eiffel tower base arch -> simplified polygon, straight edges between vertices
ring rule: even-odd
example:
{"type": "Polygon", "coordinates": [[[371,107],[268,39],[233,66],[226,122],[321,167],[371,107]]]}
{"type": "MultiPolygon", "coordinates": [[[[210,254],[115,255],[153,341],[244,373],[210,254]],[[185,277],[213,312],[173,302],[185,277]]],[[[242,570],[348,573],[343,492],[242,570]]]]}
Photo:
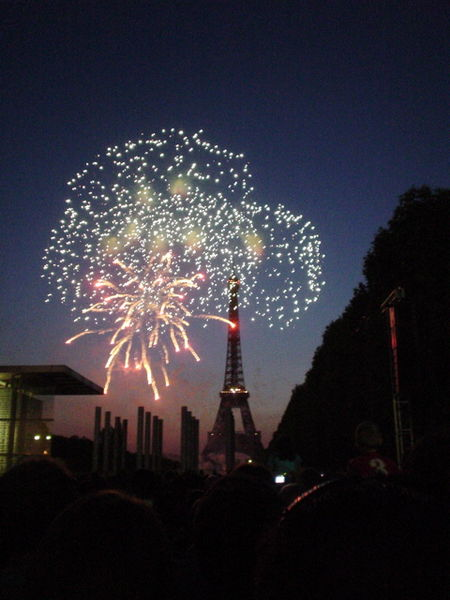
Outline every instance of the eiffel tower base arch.
{"type": "Polygon", "coordinates": [[[208,462],[211,458],[222,454],[226,455],[231,446],[236,454],[242,454],[255,461],[261,461],[263,456],[263,448],[261,440],[261,432],[256,430],[253,421],[248,402],[249,393],[243,393],[221,392],[221,400],[213,429],[208,435],[206,445],[202,453],[202,458],[204,462],[208,462]],[[243,427],[243,431],[235,431],[233,426],[231,429],[227,424],[228,414],[233,408],[240,412],[243,427]],[[230,441],[230,435],[234,437],[230,441]]]}

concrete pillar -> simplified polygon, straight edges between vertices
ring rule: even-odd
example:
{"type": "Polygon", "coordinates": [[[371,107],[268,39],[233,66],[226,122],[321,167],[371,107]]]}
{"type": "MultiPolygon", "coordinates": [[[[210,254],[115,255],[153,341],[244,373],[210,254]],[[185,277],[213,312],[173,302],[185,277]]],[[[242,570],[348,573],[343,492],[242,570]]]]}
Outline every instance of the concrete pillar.
{"type": "Polygon", "coordinates": [[[189,471],[198,471],[199,435],[199,422],[185,406],[181,408],[181,428],[180,451],[180,467],[182,472],[189,471]]]}
{"type": "Polygon", "coordinates": [[[144,465],[143,465],[145,469],[150,469],[150,462],[151,440],[151,413],[147,411],[145,414],[145,420],[144,443],[144,465]]]}
{"type": "Polygon", "coordinates": [[[96,474],[99,470],[99,463],[101,440],[101,422],[102,408],[98,406],[95,407],[94,428],[93,446],[92,459],[92,471],[96,474]]]}
{"type": "Polygon", "coordinates": [[[180,440],[180,468],[182,472],[185,470],[184,457],[185,431],[185,413],[187,409],[187,407],[182,405],[181,410],[181,417],[180,440]]]}
{"type": "Polygon", "coordinates": [[[136,469],[139,469],[143,468],[143,445],[144,423],[144,407],[141,405],[138,409],[137,426],[136,449],[136,469]]]}
{"type": "Polygon", "coordinates": [[[188,437],[188,410],[186,406],[181,406],[181,425],[180,448],[180,461],[181,471],[184,472],[187,470],[187,459],[188,437]]]}
{"type": "Polygon", "coordinates": [[[162,445],[163,439],[163,420],[158,418],[157,416],[153,416],[153,423],[152,456],[152,467],[155,472],[159,472],[161,469],[162,445]]]}
{"type": "Polygon", "coordinates": [[[105,423],[103,435],[103,464],[102,471],[105,476],[109,474],[110,468],[110,457],[111,435],[111,412],[106,410],[105,415],[105,423]]]}
{"type": "Polygon", "coordinates": [[[188,436],[186,452],[187,456],[186,467],[189,471],[193,470],[193,463],[194,441],[194,430],[193,428],[195,419],[190,411],[188,411],[188,415],[187,428],[188,436]]]}
{"type": "Polygon", "coordinates": [[[126,470],[126,459],[127,447],[128,425],[128,420],[124,419],[122,423],[121,432],[121,441],[120,462],[120,466],[121,470],[126,470]]]}
{"type": "Polygon", "coordinates": [[[193,453],[192,470],[197,473],[199,469],[199,419],[195,418],[193,420],[193,453]]]}
{"type": "Polygon", "coordinates": [[[160,473],[162,465],[163,443],[163,419],[159,419],[158,422],[158,451],[159,463],[158,467],[160,473]]]}
{"type": "Polygon", "coordinates": [[[120,417],[115,417],[114,427],[113,434],[113,462],[112,471],[114,475],[117,475],[120,469],[120,456],[121,434],[121,421],[120,417]]]}

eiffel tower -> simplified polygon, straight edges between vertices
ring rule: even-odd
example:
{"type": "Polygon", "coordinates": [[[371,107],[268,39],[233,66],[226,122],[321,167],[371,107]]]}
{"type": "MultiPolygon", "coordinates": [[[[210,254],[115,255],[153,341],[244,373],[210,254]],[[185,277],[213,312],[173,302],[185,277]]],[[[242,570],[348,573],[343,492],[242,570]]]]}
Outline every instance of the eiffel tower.
{"type": "Polygon", "coordinates": [[[209,432],[206,445],[202,453],[202,457],[205,462],[212,459],[212,455],[225,454],[227,461],[227,466],[234,463],[234,452],[240,453],[257,460],[261,458],[263,449],[261,441],[261,432],[256,430],[248,403],[249,393],[246,388],[244,380],[241,351],[239,314],[238,309],[238,292],[240,283],[238,278],[234,275],[228,279],[229,301],[228,319],[234,326],[228,325],[228,335],[226,365],[223,389],[220,393],[220,403],[213,430],[209,432]],[[235,431],[232,409],[239,409],[242,420],[243,431],[235,431]]]}

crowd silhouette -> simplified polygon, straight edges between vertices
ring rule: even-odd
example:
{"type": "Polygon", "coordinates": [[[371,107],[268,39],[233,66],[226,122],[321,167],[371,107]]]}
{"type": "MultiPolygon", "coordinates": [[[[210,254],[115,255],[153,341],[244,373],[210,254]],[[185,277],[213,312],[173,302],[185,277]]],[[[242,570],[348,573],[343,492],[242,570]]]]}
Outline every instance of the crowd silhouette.
{"type": "Polygon", "coordinates": [[[210,600],[239,599],[262,600],[350,598],[411,600],[447,598],[449,565],[450,435],[446,431],[423,440],[414,448],[403,470],[355,469],[369,452],[381,461],[378,432],[365,424],[358,433],[360,455],[339,473],[327,474],[303,467],[283,486],[276,485],[271,471],[257,464],[241,464],[227,476],[169,472],[160,474],[142,470],[109,480],[98,476],[74,476],[60,463],[50,458],[28,459],[12,468],[0,478],[1,594],[5,599],[80,600],[210,600]]]}

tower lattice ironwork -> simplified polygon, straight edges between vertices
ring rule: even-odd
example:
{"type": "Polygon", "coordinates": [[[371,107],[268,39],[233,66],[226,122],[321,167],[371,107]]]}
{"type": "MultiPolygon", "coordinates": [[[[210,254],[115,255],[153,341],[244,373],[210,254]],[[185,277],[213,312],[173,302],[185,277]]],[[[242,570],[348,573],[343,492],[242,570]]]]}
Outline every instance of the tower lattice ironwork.
{"type": "Polygon", "coordinates": [[[203,461],[211,460],[214,455],[224,454],[228,456],[231,447],[233,452],[244,454],[253,459],[258,459],[261,455],[263,449],[261,441],[261,432],[256,430],[248,402],[249,393],[245,386],[242,362],[238,301],[239,279],[234,275],[228,280],[229,300],[229,307],[228,318],[233,325],[228,325],[228,333],[226,363],[223,389],[220,393],[220,403],[213,429],[208,435],[207,443],[202,453],[203,461]],[[230,429],[230,420],[234,422],[232,415],[233,408],[241,414],[243,430],[235,430],[233,425],[230,429]],[[232,434],[233,439],[226,439],[232,434]]]}

